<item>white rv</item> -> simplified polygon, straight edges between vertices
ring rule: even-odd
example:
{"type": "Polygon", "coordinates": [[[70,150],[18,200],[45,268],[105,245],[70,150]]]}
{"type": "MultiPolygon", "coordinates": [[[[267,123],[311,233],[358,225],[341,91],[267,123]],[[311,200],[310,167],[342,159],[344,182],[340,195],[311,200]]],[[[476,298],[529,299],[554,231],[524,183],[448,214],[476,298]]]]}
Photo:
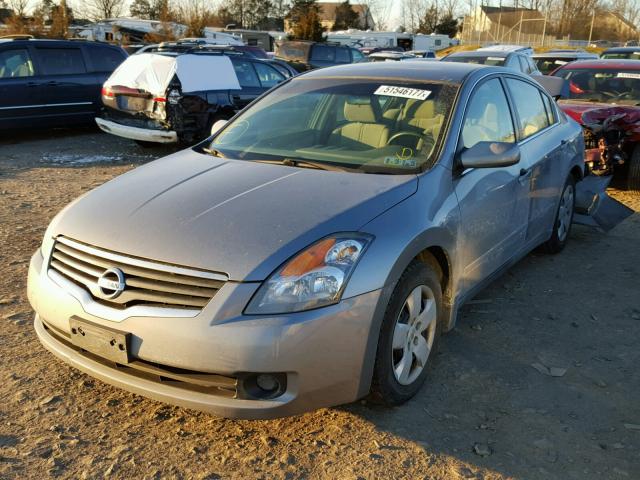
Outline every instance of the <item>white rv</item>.
{"type": "Polygon", "coordinates": [[[327,40],[356,48],[385,48],[400,47],[406,50],[429,50],[436,51],[458,44],[457,40],[449,38],[447,35],[435,34],[426,35],[397,32],[389,32],[367,31],[348,29],[350,30],[331,32],[326,34],[327,40]]]}

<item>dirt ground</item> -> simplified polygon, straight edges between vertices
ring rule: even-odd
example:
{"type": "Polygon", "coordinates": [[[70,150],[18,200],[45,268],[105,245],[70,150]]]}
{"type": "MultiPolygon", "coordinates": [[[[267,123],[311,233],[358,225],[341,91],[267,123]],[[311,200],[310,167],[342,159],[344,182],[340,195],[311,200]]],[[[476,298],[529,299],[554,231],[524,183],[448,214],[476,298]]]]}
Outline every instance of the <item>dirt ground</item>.
{"type": "MultiPolygon", "coordinates": [[[[405,406],[386,410],[363,402],[273,421],[234,421],[155,402],[101,383],[63,364],[42,348],[35,335],[25,287],[28,263],[53,215],[77,195],[167,151],[162,149],[147,150],[90,129],[0,139],[0,478],[127,478],[242,479],[254,478],[387,479],[640,479],[640,347],[640,214],[636,213],[607,234],[576,226],[567,249],[557,257],[532,253],[465,307],[456,329],[445,336],[424,389],[405,406]]],[[[615,190],[614,194],[640,212],[640,202],[615,190]]]]}

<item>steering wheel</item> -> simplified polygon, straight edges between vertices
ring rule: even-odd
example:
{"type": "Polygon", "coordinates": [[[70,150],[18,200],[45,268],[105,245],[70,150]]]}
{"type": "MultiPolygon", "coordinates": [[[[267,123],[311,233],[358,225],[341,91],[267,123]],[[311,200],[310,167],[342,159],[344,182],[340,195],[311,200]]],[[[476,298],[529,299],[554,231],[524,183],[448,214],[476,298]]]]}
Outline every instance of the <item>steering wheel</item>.
{"type": "Polygon", "coordinates": [[[398,132],[390,137],[388,141],[387,140],[387,145],[391,145],[394,140],[403,136],[408,136],[416,138],[420,140],[424,137],[422,136],[424,135],[413,132],[398,132]]]}

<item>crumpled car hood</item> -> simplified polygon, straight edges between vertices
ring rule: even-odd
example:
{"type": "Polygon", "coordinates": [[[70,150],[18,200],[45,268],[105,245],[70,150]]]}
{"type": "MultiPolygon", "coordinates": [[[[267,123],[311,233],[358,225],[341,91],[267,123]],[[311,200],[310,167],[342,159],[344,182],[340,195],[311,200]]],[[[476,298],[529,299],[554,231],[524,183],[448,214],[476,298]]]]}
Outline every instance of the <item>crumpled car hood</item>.
{"type": "Polygon", "coordinates": [[[630,140],[635,141],[640,141],[640,107],[623,105],[620,106],[602,103],[582,102],[563,102],[559,104],[564,112],[582,125],[588,126],[596,124],[601,124],[607,121],[609,125],[613,125],[618,128],[624,131],[630,140]]]}
{"type": "Polygon", "coordinates": [[[98,247],[125,254],[168,263],[226,273],[232,281],[262,281],[292,255],[320,238],[336,232],[355,231],[386,210],[414,193],[418,183],[416,175],[375,175],[305,169],[235,160],[226,160],[186,150],[138,168],[109,182],[90,192],[67,208],[52,225],[52,236],[62,235],[98,247]]]}

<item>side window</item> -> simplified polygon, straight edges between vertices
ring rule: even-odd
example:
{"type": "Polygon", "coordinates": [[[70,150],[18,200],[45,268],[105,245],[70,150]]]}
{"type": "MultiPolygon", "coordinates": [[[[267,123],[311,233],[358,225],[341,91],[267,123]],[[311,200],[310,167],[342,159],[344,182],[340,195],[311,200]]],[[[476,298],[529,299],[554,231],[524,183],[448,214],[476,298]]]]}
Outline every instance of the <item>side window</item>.
{"type": "Polygon", "coordinates": [[[494,78],[483,83],[473,94],[468,104],[463,125],[461,143],[466,148],[470,148],[481,141],[515,143],[515,132],[506,96],[501,83],[498,79],[494,78]]]}
{"type": "Polygon", "coordinates": [[[529,72],[533,74],[538,72],[537,66],[533,59],[529,57],[526,57],[526,59],[529,65],[529,72]]]}
{"type": "Polygon", "coordinates": [[[511,78],[506,81],[514,102],[514,106],[520,125],[519,129],[520,139],[524,139],[532,135],[549,126],[549,121],[547,111],[543,102],[541,93],[538,88],[528,83],[511,78]]]}
{"type": "Polygon", "coordinates": [[[28,52],[26,49],[8,49],[0,52],[0,78],[8,78],[29,77],[34,75],[34,71],[32,61],[28,52]]]}
{"type": "Polygon", "coordinates": [[[351,49],[352,59],[353,63],[361,61],[364,57],[364,56],[359,50],[355,49],[351,49]]]}
{"type": "Polygon", "coordinates": [[[317,44],[312,46],[310,59],[314,61],[326,61],[331,62],[335,61],[335,53],[336,49],[335,47],[317,44]]]}
{"type": "Polygon", "coordinates": [[[43,75],[61,75],[82,74],[87,72],[86,68],[80,48],[38,48],[37,51],[43,75]]]}
{"type": "Polygon", "coordinates": [[[553,104],[549,97],[541,93],[542,98],[545,105],[545,107],[549,124],[555,124],[557,120],[556,117],[555,113],[556,111],[553,104]]]}
{"type": "Polygon", "coordinates": [[[124,55],[119,51],[113,48],[109,48],[92,45],[87,47],[93,66],[93,71],[100,72],[113,72],[125,59],[124,55]]]}
{"type": "Polygon", "coordinates": [[[254,65],[262,87],[266,88],[270,88],[282,82],[285,78],[271,66],[256,62],[254,65]]]}
{"type": "Polygon", "coordinates": [[[241,87],[261,87],[260,83],[255,71],[250,62],[239,60],[234,58],[232,61],[234,68],[236,74],[241,87]]]}
{"type": "Polygon", "coordinates": [[[341,47],[337,47],[336,49],[335,60],[338,63],[351,63],[351,59],[348,48],[341,47]]]}
{"type": "Polygon", "coordinates": [[[523,56],[518,55],[517,57],[520,65],[520,71],[524,73],[529,73],[529,67],[526,60],[523,56]]]}

